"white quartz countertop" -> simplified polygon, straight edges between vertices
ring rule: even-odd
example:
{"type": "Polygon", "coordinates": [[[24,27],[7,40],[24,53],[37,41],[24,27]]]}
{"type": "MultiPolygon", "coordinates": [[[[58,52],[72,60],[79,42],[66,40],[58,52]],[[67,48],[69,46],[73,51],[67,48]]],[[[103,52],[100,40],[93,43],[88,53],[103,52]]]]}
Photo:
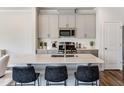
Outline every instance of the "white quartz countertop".
{"type": "Polygon", "coordinates": [[[72,64],[87,63],[96,63],[100,64],[105,62],[103,60],[99,58],[94,56],[95,55],[89,54],[77,54],[73,56],[75,57],[51,57],[51,55],[49,54],[38,54],[36,55],[15,55],[10,57],[9,65],[16,65],[25,64],[23,65],[28,64],[72,64]]]}

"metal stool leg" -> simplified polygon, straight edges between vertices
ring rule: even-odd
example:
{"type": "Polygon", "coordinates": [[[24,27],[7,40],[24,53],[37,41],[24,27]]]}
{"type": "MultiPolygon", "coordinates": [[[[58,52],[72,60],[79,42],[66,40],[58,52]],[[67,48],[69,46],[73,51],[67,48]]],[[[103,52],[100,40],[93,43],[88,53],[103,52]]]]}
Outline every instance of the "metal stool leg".
{"type": "Polygon", "coordinates": [[[36,85],[36,81],[34,81],[34,87],[36,85]]]}
{"type": "Polygon", "coordinates": [[[15,81],[15,87],[17,85],[15,81]]]}
{"type": "Polygon", "coordinates": [[[92,81],[92,85],[93,87],[93,83],[92,81]]]}
{"type": "Polygon", "coordinates": [[[79,81],[77,79],[77,86],[79,86],[79,81]]]}
{"type": "Polygon", "coordinates": [[[98,86],[97,81],[96,82],[96,86],[98,86]]]}
{"type": "Polygon", "coordinates": [[[77,86],[77,80],[75,78],[75,86],[77,86]]]}
{"type": "Polygon", "coordinates": [[[38,82],[38,86],[40,86],[39,81],[39,77],[37,81],[38,82]]]}
{"type": "Polygon", "coordinates": [[[49,81],[46,81],[46,86],[49,86],[49,81]]]}
{"type": "Polygon", "coordinates": [[[65,79],[64,83],[65,87],[67,85],[66,81],[65,79]]]}

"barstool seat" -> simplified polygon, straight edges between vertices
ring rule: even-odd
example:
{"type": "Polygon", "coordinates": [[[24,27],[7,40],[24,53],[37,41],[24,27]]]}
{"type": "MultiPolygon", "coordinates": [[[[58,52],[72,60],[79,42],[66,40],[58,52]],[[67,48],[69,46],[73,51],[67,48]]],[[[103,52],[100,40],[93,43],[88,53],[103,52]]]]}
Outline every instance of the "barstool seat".
{"type": "Polygon", "coordinates": [[[91,83],[93,86],[94,83],[92,82],[96,82],[95,84],[97,85],[97,80],[99,80],[99,71],[98,66],[78,66],[77,71],[74,73],[75,77],[75,84],[76,86],[80,84],[79,82],[91,83]]]}
{"type": "MultiPolygon", "coordinates": [[[[67,71],[67,67],[65,66],[47,66],[45,70],[45,77],[47,87],[48,85],[52,85],[52,83],[50,84],[50,82],[56,82],[56,83],[59,82],[65,82],[63,83],[66,87],[66,81],[68,77],[67,71]]],[[[61,83],[59,83],[59,84],[60,84],[61,83]]]]}
{"type": "MultiPolygon", "coordinates": [[[[22,83],[27,83],[34,82],[34,86],[36,82],[37,79],[38,81],[38,86],[39,84],[39,73],[35,73],[34,67],[32,66],[27,66],[25,67],[13,67],[13,70],[12,77],[15,82],[21,83],[22,86],[24,84],[22,83]]],[[[15,84],[16,86],[16,83],[15,84]]]]}

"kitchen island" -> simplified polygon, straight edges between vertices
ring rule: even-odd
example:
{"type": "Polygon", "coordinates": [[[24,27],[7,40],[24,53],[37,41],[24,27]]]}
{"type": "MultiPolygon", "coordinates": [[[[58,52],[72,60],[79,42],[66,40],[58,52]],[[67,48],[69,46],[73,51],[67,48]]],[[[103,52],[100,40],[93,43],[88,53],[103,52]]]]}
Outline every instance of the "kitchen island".
{"type": "Polygon", "coordinates": [[[38,54],[36,55],[17,55],[11,56],[10,60],[9,65],[18,65],[33,64],[48,64],[46,65],[53,64],[101,64],[105,62],[101,59],[91,54],[72,54],[74,55],[70,54],[71,55],[73,56],[67,56],[69,57],[60,56],[63,54],[54,54],[57,55],[61,55],[59,56],[53,56],[50,54],[38,54]]]}
{"type": "Polygon", "coordinates": [[[82,65],[87,65],[91,64],[94,65],[94,64],[99,66],[100,71],[102,70],[101,67],[101,66],[104,62],[103,60],[91,54],[69,54],[71,55],[67,54],[65,58],[63,54],[39,54],[35,55],[15,55],[10,57],[9,66],[13,67],[14,66],[22,66],[27,65],[25,66],[29,65],[29,66],[31,65],[35,67],[35,71],[39,73],[40,73],[40,85],[45,85],[44,74],[45,76],[45,70],[46,66],[53,65],[66,65],[68,70],[69,79],[67,81],[67,85],[72,85],[70,86],[74,85],[74,75],[73,77],[75,70],[76,72],[77,66],[82,65]],[[42,84],[41,82],[42,80],[42,84]]]}

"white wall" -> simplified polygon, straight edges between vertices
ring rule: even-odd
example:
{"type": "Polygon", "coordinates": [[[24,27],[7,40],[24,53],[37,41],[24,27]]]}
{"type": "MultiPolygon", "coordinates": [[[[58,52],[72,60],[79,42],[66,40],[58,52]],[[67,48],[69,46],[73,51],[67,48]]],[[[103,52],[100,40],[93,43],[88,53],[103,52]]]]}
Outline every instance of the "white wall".
{"type": "Polygon", "coordinates": [[[16,9],[10,8],[8,9],[0,8],[0,49],[5,49],[9,52],[7,53],[14,54],[34,54],[35,47],[34,30],[34,20],[32,18],[33,14],[32,12],[32,8],[28,9],[22,8],[16,9]]]}

